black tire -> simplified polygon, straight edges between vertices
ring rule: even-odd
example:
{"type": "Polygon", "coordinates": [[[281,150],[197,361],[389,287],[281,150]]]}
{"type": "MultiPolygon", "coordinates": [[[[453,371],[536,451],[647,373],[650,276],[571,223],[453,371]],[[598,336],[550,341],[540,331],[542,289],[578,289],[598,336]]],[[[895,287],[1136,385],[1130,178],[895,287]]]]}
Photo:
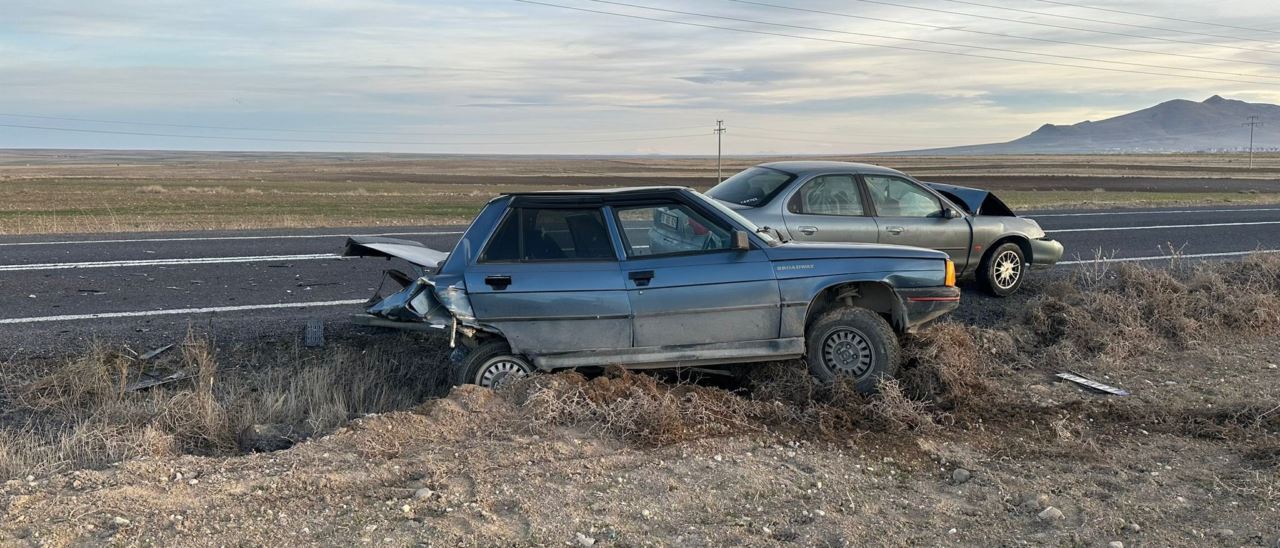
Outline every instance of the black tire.
{"type": "Polygon", "coordinates": [[[984,291],[996,297],[1007,297],[1015,293],[1022,284],[1025,278],[1027,268],[1024,252],[1020,246],[1013,242],[1006,242],[991,250],[984,259],[976,272],[977,280],[984,291]]]}
{"type": "Polygon", "coordinates": [[[473,384],[490,388],[499,387],[503,384],[532,374],[535,370],[524,357],[513,354],[508,344],[501,340],[491,340],[483,343],[470,351],[453,367],[453,381],[454,385],[473,384]]]}
{"type": "Polygon", "coordinates": [[[875,393],[879,380],[893,377],[900,367],[901,353],[898,338],[889,323],[878,314],[868,309],[856,307],[841,307],[825,313],[809,327],[806,336],[806,358],[811,374],[824,383],[832,383],[843,375],[853,380],[858,391],[865,394],[875,393]]]}

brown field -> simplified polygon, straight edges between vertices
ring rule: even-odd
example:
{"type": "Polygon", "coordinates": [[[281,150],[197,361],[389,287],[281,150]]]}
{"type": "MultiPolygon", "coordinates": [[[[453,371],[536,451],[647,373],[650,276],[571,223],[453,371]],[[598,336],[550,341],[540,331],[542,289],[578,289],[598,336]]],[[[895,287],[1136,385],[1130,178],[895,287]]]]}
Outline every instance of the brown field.
{"type": "MultiPolygon", "coordinates": [[[[33,151],[0,150],[0,234],[348,226],[422,225],[466,222],[492,195],[515,190],[670,184],[706,189],[715,182],[715,158],[698,157],[586,157],[275,153],[213,153],[124,151],[33,151]]],[[[1242,155],[1195,155],[1035,156],[981,157],[831,157],[825,158],[875,163],[901,169],[921,179],[995,189],[1017,209],[1225,203],[1272,203],[1280,201],[1280,154],[1260,155],[1253,170],[1242,155]]],[[[781,158],[726,158],[725,175],[760,162],[781,158]]]]}
{"type": "Polygon", "coordinates": [[[471,387],[445,392],[439,378],[446,341],[428,336],[353,335],[320,351],[287,344],[221,348],[199,335],[145,367],[191,371],[193,379],[136,393],[123,389],[145,365],[125,349],[104,347],[80,356],[0,365],[0,543],[44,545],[300,544],[666,546],[1031,545],[1274,546],[1280,543],[1280,404],[1280,257],[1256,256],[1240,262],[1172,264],[1170,268],[1099,264],[1061,280],[1040,282],[1026,303],[1010,304],[1006,321],[984,328],[944,322],[906,342],[907,369],[872,398],[814,384],[798,362],[764,365],[729,386],[615,372],[588,378],[575,373],[541,376],[497,392],[471,387]],[[1066,369],[1128,389],[1130,397],[1103,396],[1054,379],[1066,369]]]}

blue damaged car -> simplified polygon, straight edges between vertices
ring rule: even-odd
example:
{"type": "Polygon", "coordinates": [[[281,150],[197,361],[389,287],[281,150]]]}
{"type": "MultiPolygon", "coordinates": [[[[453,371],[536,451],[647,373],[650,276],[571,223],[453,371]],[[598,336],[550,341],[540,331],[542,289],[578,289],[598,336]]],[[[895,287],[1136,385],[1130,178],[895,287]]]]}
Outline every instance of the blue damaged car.
{"type": "Polygon", "coordinates": [[[389,270],[387,276],[402,288],[385,298],[376,295],[356,323],[375,326],[444,331],[455,348],[453,378],[457,382],[494,387],[537,371],[615,365],[631,368],[694,367],[804,358],[812,374],[827,382],[846,375],[863,391],[873,391],[879,379],[895,375],[901,359],[898,336],[952,311],[959,303],[954,266],[944,253],[920,248],[881,244],[783,243],[723,204],[686,188],[653,187],[592,191],[556,191],[507,194],[489,201],[449,254],[411,241],[376,237],[350,237],[343,255],[403,259],[415,266],[415,275],[389,270]]]}

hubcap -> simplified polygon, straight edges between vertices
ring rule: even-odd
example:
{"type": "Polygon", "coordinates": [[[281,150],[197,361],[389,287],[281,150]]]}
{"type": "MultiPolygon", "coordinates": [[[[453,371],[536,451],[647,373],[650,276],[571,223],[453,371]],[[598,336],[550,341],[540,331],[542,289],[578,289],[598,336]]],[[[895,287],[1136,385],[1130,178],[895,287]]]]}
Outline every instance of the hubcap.
{"type": "Polygon", "coordinates": [[[1014,286],[1018,281],[1021,271],[1022,266],[1021,261],[1017,254],[1013,251],[1005,251],[995,259],[993,276],[995,284],[1001,289],[1008,289],[1014,286]]]}
{"type": "Polygon", "coordinates": [[[528,371],[525,365],[509,357],[498,357],[488,362],[481,370],[478,376],[476,384],[480,386],[491,388],[497,388],[509,383],[528,376],[528,371]]]}
{"type": "Polygon", "coordinates": [[[874,363],[874,356],[871,346],[867,340],[859,331],[849,328],[838,328],[827,336],[822,345],[822,355],[825,365],[835,373],[849,375],[855,378],[860,378],[870,372],[874,363]]]}

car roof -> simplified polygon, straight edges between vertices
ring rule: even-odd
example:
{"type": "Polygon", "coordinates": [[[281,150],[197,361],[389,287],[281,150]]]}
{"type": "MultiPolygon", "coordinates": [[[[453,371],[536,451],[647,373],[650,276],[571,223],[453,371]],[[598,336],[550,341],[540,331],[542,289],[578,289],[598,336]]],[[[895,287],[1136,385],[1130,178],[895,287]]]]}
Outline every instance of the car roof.
{"type": "Polygon", "coordinates": [[[693,191],[687,187],[677,186],[648,186],[644,187],[629,187],[594,189],[556,190],[516,192],[501,195],[511,197],[513,205],[523,206],[534,205],[589,205],[676,198],[687,195],[693,191]]]}
{"type": "Polygon", "coordinates": [[[794,175],[802,176],[817,173],[825,173],[835,171],[897,175],[903,175],[900,171],[885,167],[862,163],[835,161],[811,160],[802,160],[798,161],[782,161],[759,164],[763,167],[779,170],[794,175]]]}

